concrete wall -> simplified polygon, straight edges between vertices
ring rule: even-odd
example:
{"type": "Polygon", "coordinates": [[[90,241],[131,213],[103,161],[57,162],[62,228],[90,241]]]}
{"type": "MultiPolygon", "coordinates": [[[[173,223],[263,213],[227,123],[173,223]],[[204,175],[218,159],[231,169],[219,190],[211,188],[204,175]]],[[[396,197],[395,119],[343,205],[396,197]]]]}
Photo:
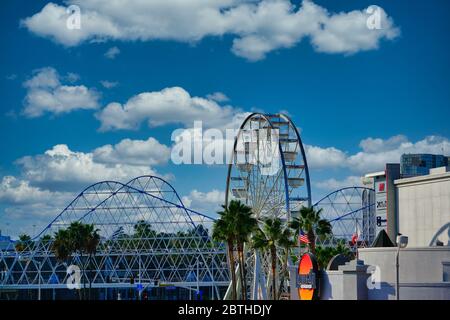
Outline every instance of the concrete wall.
{"type": "Polygon", "coordinates": [[[367,271],[368,267],[360,261],[353,260],[341,266],[340,265],[337,271],[322,271],[320,279],[320,300],[367,300],[368,298],[367,282],[369,275],[367,271]]]}
{"type": "MultiPolygon", "coordinates": [[[[400,272],[400,299],[441,299],[450,300],[450,282],[448,281],[450,270],[450,247],[409,248],[410,247],[401,250],[399,258],[400,272]]],[[[368,290],[368,299],[395,299],[396,292],[396,273],[395,260],[397,248],[365,248],[359,250],[359,257],[367,265],[379,267],[378,281],[380,288],[368,290]]]]}
{"type": "MultiPolygon", "coordinates": [[[[450,283],[421,283],[419,284],[400,284],[400,300],[450,300],[450,283]]],[[[368,300],[396,300],[395,291],[395,284],[381,283],[381,288],[368,290],[368,300]]]]}
{"type": "MultiPolygon", "coordinates": [[[[399,232],[409,237],[409,246],[416,247],[425,246],[429,246],[432,239],[436,232],[445,225],[450,222],[450,172],[445,173],[438,173],[425,176],[396,180],[397,197],[398,224],[399,232]]],[[[449,234],[450,230],[444,230],[437,239],[441,240],[445,245],[450,244],[449,234]]]]}

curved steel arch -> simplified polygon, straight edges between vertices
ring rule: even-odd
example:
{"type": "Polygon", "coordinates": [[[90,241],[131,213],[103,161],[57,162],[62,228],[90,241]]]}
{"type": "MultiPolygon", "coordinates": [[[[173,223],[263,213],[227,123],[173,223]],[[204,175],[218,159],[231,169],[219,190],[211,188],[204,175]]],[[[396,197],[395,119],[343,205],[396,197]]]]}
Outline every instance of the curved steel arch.
{"type": "Polygon", "coordinates": [[[79,198],[82,197],[85,192],[90,189],[98,185],[110,183],[119,185],[124,186],[124,184],[116,181],[109,180],[105,180],[103,181],[97,182],[87,187],[74,198],[57,216],[40,232],[32,238],[32,240],[36,240],[37,239],[44,234],[47,230],[51,228],[53,223],[58,219],[59,219],[64,212],[79,198]]]}
{"type": "Polygon", "coordinates": [[[288,122],[292,124],[292,126],[295,131],[298,140],[302,158],[305,165],[304,171],[305,170],[306,183],[308,198],[308,206],[311,206],[311,200],[312,202],[311,193],[311,189],[310,180],[309,169],[305,151],[301,136],[297,128],[293,123],[293,122],[290,117],[284,114],[281,114],[281,117],[285,118],[288,122]]]}
{"type": "Polygon", "coordinates": [[[369,246],[375,238],[376,234],[375,207],[375,190],[371,188],[355,186],[342,188],[329,193],[312,206],[318,209],[322,209],[322,218],[327,219],[331,224],[333,228],[333,237],[325,239],[317,239],[317,243],[325,245],[333,244],[340,240],[349,245],[350,240],[355,233],[360,233],[359,240],[361,246],[369,246]]]}
{"type": "MultiPolygon", "coordinates": [[[[114,181],[102,181],[85,188],[50,224],[28,243],[26,248],[17,249],[12,246],[7,250],[0,252],[0,266],[5,266],[6,275],[0,281],[0,287],[25,289],[50,288],[64,288],[68,278],[65,267],[57,261],[51,249],[52,242],[42,242],[39,237],[67,226],[72,222],[77,221],[94,224],[99,230],[102,238],[98,252],[91,263],[95,266],[94,273],[91,277],[93,288],[118,288],[133,287],[129,279],[134,278],[145,286],[154,286],[156,281],[161,284],[190,288],[201,286],[211,287],[218,298],[222,293],[220,287],[228,287],[229,279],[225,251],[223,245],[212,241],[210,233],[214,219],[185,207],[176,190],[166,180],[153,176],[147,175],[132,179],[126,184],[114,181]]],[[[74,254],[67,263],[81,265],[86,263],[79,254],[74,254]]],[[[88,280],[89,275],[83,274],[84,279],[88,280]]]]}
{"type": "Polygon", "coordinates": [[[321,202],[326,199],[331,197],[332,195],[340,193],[347,190],[361,190],[376,191],[372,188],[370,188],[358,186],[354,186],[350,187],[346,187],[335,190],[329,193],[325,196],[320,199],[321,200],[316,201],[314,205],[312,206],[316,206],[321,202]]]}
{"type": "MultiPolygon", "coordinates": [[[[150,175],[143,175],[138,177],[134,178],[125,184],[117,181],[109,180],[100,181],[93,184],[87,187],[76,197],[59,214],[50,222],[48,226],[43,229],[42,231],[32,238],[32,240],[35,240],[42,236],[46,231],[52,227],[52,224],[60,218],[65,211],[67,211],[74,202],[89,190],[93,189],[96,186],[104,184],[116,184],[120,187],[115,191],[117,192],[124,188],[129,188],[139,192],[148,193],[149,197],[150,196],[178,207],[183,208],[187,212],[188,212],[208,218],[215,221],[215,218],[209,216],[194,210],[189,209],[185,207],[182,201],[174,187],[170,183],[163,179],[159,177],[150,175]],[[142,178],[149,178],[158,180],[170,187],[170,188],[176,196],[180,204],[177,204],[162,198],[158,197],[154,195],[150,194],[144,190],[133,187],[129,185],[142,178]]],[[[94,208],[79,219],[81,220],[85,216],[96,209],[94,208]]],[[[97,203],[97,207],[101,205],[101,203],[97,203]]],[[[108,199],[104,199],[102,202],[106,201],[108,199]]],[[[112,193],[111,196],[112,196],[116,193],[112,193]]]]}

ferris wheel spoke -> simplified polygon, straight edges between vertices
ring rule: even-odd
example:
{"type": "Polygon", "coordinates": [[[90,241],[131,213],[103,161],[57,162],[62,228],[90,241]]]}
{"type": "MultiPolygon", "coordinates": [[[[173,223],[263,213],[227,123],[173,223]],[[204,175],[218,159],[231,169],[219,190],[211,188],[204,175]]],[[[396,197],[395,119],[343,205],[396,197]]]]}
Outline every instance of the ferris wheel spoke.
{"type": "Polygon", "coordinates": [[[265,198],[263,202],[262,203],[262,207],[264,207],[266,203],[270,198],[271,194],[277,194],[280,192],[273,192],[274,190],[276,191],[275,187],[276,187],[278,182],[280,181],[280,177],[282,177],[282,170],[279,170],[279,171],[276,177],[275,181],[270,189],[265,194],[265,198]]]}

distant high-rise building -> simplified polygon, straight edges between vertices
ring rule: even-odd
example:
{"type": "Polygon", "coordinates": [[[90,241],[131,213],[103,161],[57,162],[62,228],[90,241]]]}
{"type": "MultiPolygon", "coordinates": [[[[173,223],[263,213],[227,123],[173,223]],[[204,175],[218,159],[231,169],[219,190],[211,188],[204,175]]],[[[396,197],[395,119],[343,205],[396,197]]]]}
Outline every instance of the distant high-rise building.
{"type": "Polygon", "coordinates": [[[402,154],[400,162],[400,173],[403,178],[419,176],[428,175],[430,169],[440,167],[444,167],[449,165],[449,157],[441,155],[427,154],[402,154]]]}

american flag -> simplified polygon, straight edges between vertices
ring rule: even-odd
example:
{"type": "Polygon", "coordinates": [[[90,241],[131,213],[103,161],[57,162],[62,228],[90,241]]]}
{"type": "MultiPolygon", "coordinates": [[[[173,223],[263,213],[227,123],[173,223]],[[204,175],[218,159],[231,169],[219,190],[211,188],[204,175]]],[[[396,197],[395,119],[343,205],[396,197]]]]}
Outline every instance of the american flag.
{"type": "Polygon", "coordinates": [[[306,236],[302,230],[300,230],[300,233],[298,239],[301,245],[301,243],[304,243],[309,244],[310,242],[307,236],[307,234],[306,236]]]}

